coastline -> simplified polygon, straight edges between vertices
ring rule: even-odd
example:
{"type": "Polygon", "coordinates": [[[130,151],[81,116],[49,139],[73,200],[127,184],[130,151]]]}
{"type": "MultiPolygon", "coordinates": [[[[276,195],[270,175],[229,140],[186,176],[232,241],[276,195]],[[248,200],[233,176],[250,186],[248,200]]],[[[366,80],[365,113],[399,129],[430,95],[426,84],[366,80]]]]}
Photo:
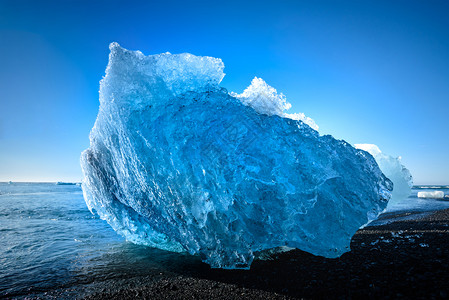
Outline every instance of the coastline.
{"type": "Polygon", "coordinates": [[[392,223],[365,227],[356,233],[351,242],[351,251],[335,259],[328,259],[297,250],[277,254],[268,260],[255,260],[250,270],[231,270],[211,269],[196,258],[185,258],[189,261],[180,269],[173,268],[168,271],[149,270],[147,275],[133,276],[131,270],[127,278],[112,278],[97,282],[93,282],[26,297],[42,298],[129,299],[143,298],[155,299],[267,299],[366,298],[370,299],[411,298],[447,298],[449,294],[449,271],[446,267],[449,263],[449,208],[422,216],[417,219],[403,219],[400,214],[392,223]]]}

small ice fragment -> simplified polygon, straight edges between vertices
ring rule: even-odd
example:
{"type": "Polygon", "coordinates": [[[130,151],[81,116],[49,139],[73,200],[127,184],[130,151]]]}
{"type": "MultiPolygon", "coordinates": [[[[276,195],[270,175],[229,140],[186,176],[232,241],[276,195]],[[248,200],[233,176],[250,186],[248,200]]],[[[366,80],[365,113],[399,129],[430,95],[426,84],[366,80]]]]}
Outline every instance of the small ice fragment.
{"type": "Polygon", "coordinates": [[[442,191],[434,191],[430,192],[418,192],[418,198],[426,198],[443,199],[444,197],[444,192],[442,191]]]}
{"type": "Polygon", "coordinates": [[[401,235],[403,231],[399,230],[401,231],[395,232],[391,232],[392,237],[397,238],[402,236],[399,235],[401,235]]]}

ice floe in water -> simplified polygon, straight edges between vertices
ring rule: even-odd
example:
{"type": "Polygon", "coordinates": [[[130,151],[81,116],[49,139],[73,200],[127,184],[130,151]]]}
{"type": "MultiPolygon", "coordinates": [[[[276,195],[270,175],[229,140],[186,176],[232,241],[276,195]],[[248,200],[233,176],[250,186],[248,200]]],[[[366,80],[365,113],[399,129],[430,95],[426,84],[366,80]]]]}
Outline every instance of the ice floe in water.
{"type": "Polygon", "coordinates": [[[429,192],[418,192],[417,194],[418,198],[429,198],[440,199],[444,199],[445,197],[444,192],[442,191],[433,191],[429,192]]]}
{"type": "Polygon", "coordinates": [[[162,54],[146,56],[137,51],[128,51],[113,42],[105,75],[100,85],[100,106],[96,122],[90,134],[90,147],[82,153],[81,161],[84,177],[82,188],[89,209],[96,213],[129,241],[171,251],[185,251],[196,254],[213,267],[230,268],[249,268],[256,252],[277,247],[292,247],[327,257],[336,257],[350,250],[350,239],[360,227],[377,217],[384,209],[391,195],[392,183],[384,175],[371,155],[329,135],[322,136],[308,125],[315,127],[304,115],[292,116],[284,112],[290,107],[284,96],[257,77],[241,95],[231,94],[219,85],[224,75],[222,61],[216,58],[195,56],[190,54],[162,54]]]}

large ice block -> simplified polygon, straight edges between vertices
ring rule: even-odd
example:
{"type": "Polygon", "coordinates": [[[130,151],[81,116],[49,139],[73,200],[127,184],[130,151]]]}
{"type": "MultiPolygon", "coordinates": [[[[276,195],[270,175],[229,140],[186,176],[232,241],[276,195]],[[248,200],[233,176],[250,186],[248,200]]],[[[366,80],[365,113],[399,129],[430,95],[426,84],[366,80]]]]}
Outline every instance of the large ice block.
{"type": "Polygon", "coordinates": [[[328,135],[322,136],[303,121],[313,125],[305,116],[295,117],[284,115],[288,107],[286,100],[264,82],[256,80],[250,92],[233,96],[219,85],[224,76],[222,60],[216,58],[195,56],[190,54],[164,54],[146,56],[138,51],[128,51],[113,42],[105,77],[100,84],[100,106],[98,116],[90,135],[90,147],[82,153],[81,162],[84,175],[83,190],[87,206],[130,241],[166,250],[199,254],[204,261],[213,267],[230,268],[248,268],[254,257],[254,252],[280,246],[292,247],[327,257],[336,257],[349,250],[350,240],[357,229],[376,217],[386,207],[393,184],[384,176],[372,156],[328,135]]]}

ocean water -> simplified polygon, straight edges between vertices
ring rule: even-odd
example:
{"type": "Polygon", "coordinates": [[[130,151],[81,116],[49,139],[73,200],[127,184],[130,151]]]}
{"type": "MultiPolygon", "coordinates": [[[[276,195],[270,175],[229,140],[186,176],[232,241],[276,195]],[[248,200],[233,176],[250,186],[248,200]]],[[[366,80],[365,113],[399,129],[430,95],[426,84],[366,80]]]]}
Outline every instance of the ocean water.
{"type": "Polygon", "coordinates": [[[410,196],[402,201],[398,202],[393,205],[389,205],[386,212],[394,213],[407,211],[414,212],[425,212],[432,211],[449,208],[449,190],[449,186],[445,185],[444,186],[434,185],[423,185],[421,186],[415,186],[412,188],[412,192],[410,196]],[[448,196],[443,199],[421,198],[417,196],[418,192],[432,192],[435,191],[443,191],[445,196],[448,196]]]}
{"type": "Polygon", "coordinates": [[[87,286],[93,283],[136,276],[149,275],[159,276],[161,272],[186,268],[199,262],[197,258],[132,244],[126,241],[114,232],[106,222],[91,214],[84,201],[81,188],[75,185],[57,185],[53,183],[0,183],[0,297],[14,297],[27,294],[38,295],[43,292],[56,289],[67,289],[78,286],[87,286]]]}
{"type": "MultiPolygon", "coordinates": [[[[202,264],[199,258],[184,254],[178,254],[129,243],[113,231],[106,222],[92,215],[86,206],[80,186],[74,185],[57,185],[53,183],[0,183],[0,297],[15,297],[29,294],[36,295],[57,289],[78,291],[92,285],[92,293],[96,290],[95,283],[141,276],[150,276],[155,279],[163,274],[198,272],[207,267],[202,264]]],[[[449,196],[449,186],[422,186],[413,188],[411,197],[390,208],[388,212],[390,215],[407,211],[425,212],[449,208],[449,200],[423,199],[417,198],[417,191],[430,191],[441,190],[449,196]]]]}

